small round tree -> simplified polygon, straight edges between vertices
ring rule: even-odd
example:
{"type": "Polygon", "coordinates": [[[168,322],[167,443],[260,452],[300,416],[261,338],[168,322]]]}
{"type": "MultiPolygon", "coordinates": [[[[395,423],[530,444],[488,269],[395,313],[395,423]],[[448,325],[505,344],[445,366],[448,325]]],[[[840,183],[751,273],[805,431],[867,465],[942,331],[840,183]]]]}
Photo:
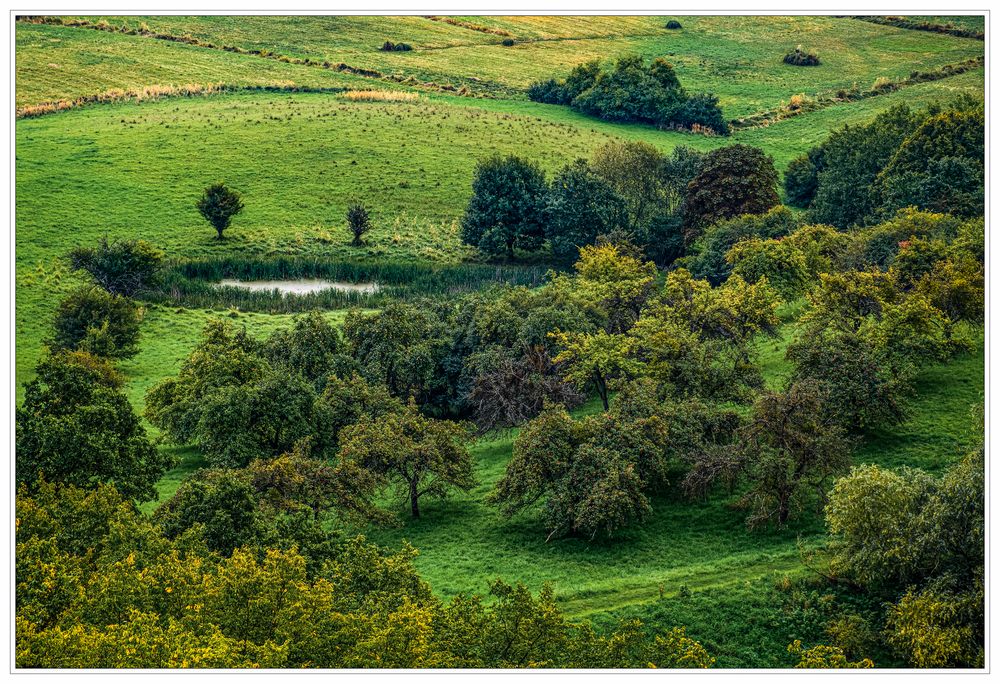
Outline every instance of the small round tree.
{"type": "Polygon", "coordinates": [[[349,230],[353,236],[351,245],[360,247],[363,243],[363,237],[366,233],[370,232],[373,227],[369,211],[362,203],[354,203],[349,206],[346,215],[349,230]]]}
{"type": "Polygon", "coordinates": [[[515,247],[533,251],[540,248],[544,241],[544,215],[547,186],[543,172],[537,164],[512,155],[507,157],[497,156],[480,161],[476,168],[472,186],[473,193],[461,223],[461,239],[491,256],[505,255],[509,259],[513,258],[515,247]]]}
{"type": "Polygon", "coordinates": [[[218,240],[223,240],[223,233],[229,226],[234,216],[241,212],[244,206],[239,193],[228,188],[221,182],[207,187],[197,204],[197,208],[204,218],[216,229],[218,240]]]}
{"type": "Polygon", "coordinates": [[[684,221],[688,243],[697,237],[707,225],[746,214],[762,214],[781,203],[776,189],[778,176],[772,159],[759,149],[748,145],[738,144],[712,150],[704,158],[699,173],[688,185],[685,200],[685,210],[684,221]]]}
{"type": "Polygon", "coordinates": [[[60,302],[54,320],[53,336],[48,341],[53,350],[81,350],[106,358],[130,358],[138,352],[138,343],[140,331],[141,313],[137,305],[127,297],[111,294],[97,287],[85,286],[69,294],[60,302]]]}

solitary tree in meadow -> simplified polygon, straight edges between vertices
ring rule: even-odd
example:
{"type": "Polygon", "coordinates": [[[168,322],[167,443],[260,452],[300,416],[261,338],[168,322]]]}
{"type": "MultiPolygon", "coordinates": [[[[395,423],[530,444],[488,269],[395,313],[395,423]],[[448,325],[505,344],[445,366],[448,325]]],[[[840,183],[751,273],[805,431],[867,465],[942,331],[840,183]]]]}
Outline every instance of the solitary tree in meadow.
{"type": "Polygon", "coordinates": [[[219,240],[223,240],[223,231],[228,228],[234,216],[241,212],[244,206],[239,193],[226,187],[224,183],[220,182],[207,187],[197,205],[198,210],[202,215],[217,231],[219,240]]]}
{"type": "Polygon", "coordinates": [[[353,236],[352,243],[353,246],[361,246],[364,235],[372,229],[372,221],[368,210],[363,204],[355,203],[349,206],[346,216],[349,230],[353,236]]]}

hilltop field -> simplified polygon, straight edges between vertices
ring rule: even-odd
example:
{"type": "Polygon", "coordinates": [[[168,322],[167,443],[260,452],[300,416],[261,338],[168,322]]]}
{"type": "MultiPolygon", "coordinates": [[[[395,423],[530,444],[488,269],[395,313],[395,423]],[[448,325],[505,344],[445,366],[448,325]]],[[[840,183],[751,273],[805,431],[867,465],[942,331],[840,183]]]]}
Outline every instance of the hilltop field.
{"type": "MultiPolygon", "coordinates": [[[[431,267],[476,268],[490,260],[460,239],[459,221],[469,200],[476,162],[492,153],[520,155],[536,161],[548,175],[611,140],[645,141],[666,153],[681,145],[704,151],[740,142],[771,155],[779,172],[838,128],[866,122],[898,102],[917,108],[984,92],[983,40],[839,17],[678,17],[683,29],[665,30],[666,17],[278,17],[86,16],[20,20],[16,25],[16,373],[19,402],[44,349],[59,300],[85,281],[64,260],[73,247],[95,245],[100,238],[141,238],[163,250],[170,263],[299,258],[335,263],[425,264],[431,267]],[[533,81],[564,75],[589,59],[611,60],[627,54],[668,58],[688,92],[713,92],[734,133],[727,137],[604,121],[563,106],[531,102],[524,92],[533,81]],[[220,243],[194,207],[203,187],[218,180],[240,190],[246,206],[220,243]],[[342,217],[354,200],[371,206],[375,225],[363,246],[352,246],[342,217]],[[782,64],[782,55],[801,44],[821,55],[821,66],[803,69],[782,64]],[[380,51],[384,41],[409,43],[409,51],[380,51]],[[369,102],[348,94],[366,89],[383,93],[369,102]],[[879,79],[894,86],[872,91],[879,79]]],[[[748,532],[734,494],[692,504],[673,491],[662,496],[649,523],[610,542],[539,538],[540,512],[506,520],[482,501],[505,470],[517,429],[477,437],[471,447],[479,485],[470,491],[426,506],[423,517],[394,528],[356,527],[373,541],[395,548],[407,541],[419,550],[416,567],[440,597],[486,592],[497,576],[537,591],[548,581],[566,615],[608,628],[635,616],[653,627],[683,625],[725,667],[787,666],[791,640],[823,641],[825,589],[813,589],[814,572],[802,559],[823,546],[826,534],[821,513],[810,513],[787,529],[748,532]]],[[[854,451],[855,463],[918,467],[939,474],[978,442],[969,411],[983,396],[984,350],[980,333],[974,352],[920,369],[906,422],[867,434],[854,451]]],[[[291,323],[294,314],[146,302],[138,355],[120,364],[130,402],[141,414],[147,389],[177,372],[199,340],[204,324],[217,317],[243,325],[257,339],[291,323]]],[[[779,335],[758,342],[765,378],[775,387],[790,371],[783,353],[798,324],[802,301],[782,307],[779,335]]],[[[159,445],[181,459],[158,485],[160,499],[142,506],[148,514],[175,492],[182,479],[205,463],[197,448],[159,445]]],[[[936,21],[982,32],[983,17],[935,17],[936,21]]],[[[544,272],[550,265],[544,253],[525,258],[525,266],[544,272]]],[[[848,590],[836,590],[838,606],[861,601],[848,590]]],[[[345,307],[323,312],[328,321],[343,322],[345,307]]],[[[574,415],[599,412],[593,398],[574,415]]]]}

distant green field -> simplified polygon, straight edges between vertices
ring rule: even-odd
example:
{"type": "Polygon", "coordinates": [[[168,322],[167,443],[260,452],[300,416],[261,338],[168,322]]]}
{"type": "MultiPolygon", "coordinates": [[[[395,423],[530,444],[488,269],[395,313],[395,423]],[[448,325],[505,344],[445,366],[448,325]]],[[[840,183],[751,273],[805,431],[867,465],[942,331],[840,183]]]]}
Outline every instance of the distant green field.
{"type": "MultiPolygon", "coordinates": [[[[156,17],[104,18],[110,25],[147,26],[151,31],[255,50],[264,49],[294,57],[344,62],[352,66],[415,77],[422,81],[475,78],[524,89],[534,80],[563,76],[577,63],[635,53],[649,57],[664,56],[674,63],[682,83],[691,91],[717,93],[726,115],[732,118],[775,107],[796,93],[812,94],[857,85],[868,88],[878,77],[898,79],[919,68],[924,71],[984,54],[981,42],[833,17],[684,16],[682,30],[665,30],[665,17],[577,17],[464,17],[467,24],[505,31],[523,42],[509,48],[498,44],[505,37],[417,17],[156,17]],[[799,44],[819,53],[823,62],[818,68],[800,68],[782,64],[782,56],[799,44]],[[378,49],[385,40],[413,44],[411,52],[383,52],[378,49]]],[[[49,27],[31,27],[35,32],[49,27]]]]}

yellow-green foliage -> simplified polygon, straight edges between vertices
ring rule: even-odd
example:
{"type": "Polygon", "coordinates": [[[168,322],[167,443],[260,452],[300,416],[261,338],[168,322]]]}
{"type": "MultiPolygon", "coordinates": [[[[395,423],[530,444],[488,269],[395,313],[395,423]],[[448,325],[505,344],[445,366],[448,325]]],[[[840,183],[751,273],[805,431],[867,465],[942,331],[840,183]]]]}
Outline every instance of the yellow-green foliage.
{"type": "Polygon", "coordinates": [[[390,555],[358,538],[341,543],[336,558],[316,574],[309,574],[305,560],[296,550],[238,548],[227,558],[206,552],[197,526],[172,542],[109,486],[88,491],[43,484],[34,497],[22,489],[17,499],[17,568],[16,665],[23,668],[338,667],[420,668],[425,667],[709,667],[715,660],[680,628],[649,636],[635,620],[606,635],[566,620],[555,605],[551,587],[535,596],[522,585],[492,584],[490,604],[475,596],[463,596],[447,603],[434,598],[413,569],[411,548],[390,555]]]}
{"type": "Polygon", "coordinates": [[[840,669],[861,669],[874,667],[873,661],[867,658],[854,662],[849,661],[840,648],[834,646],[818,645],[808,649],[804,648],[800,640],[796,640],[788,646],[788,653],[799,658],[799,662],[794,667],[799,668],[840,669]]]}

